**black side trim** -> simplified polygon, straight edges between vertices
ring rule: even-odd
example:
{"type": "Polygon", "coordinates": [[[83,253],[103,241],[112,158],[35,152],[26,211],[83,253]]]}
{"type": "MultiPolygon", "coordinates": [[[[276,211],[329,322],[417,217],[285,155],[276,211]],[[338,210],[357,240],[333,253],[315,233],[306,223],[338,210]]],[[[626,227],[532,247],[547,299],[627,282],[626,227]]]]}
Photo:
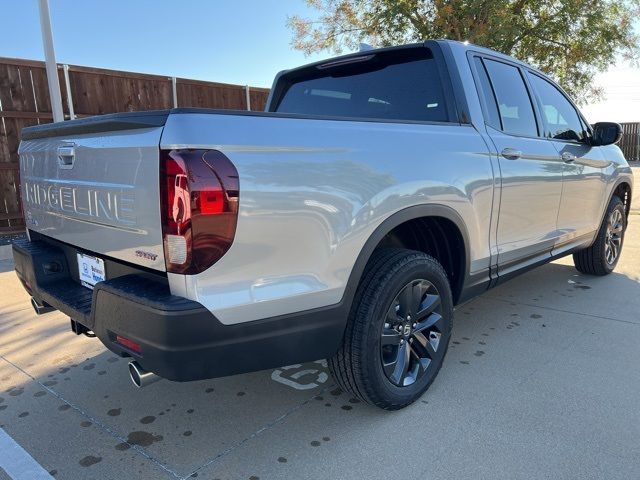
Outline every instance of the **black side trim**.
{"type": "Polygon", "coordinates": [[[90,117],[81,119],[67,121],[28,127],[22,129],[21,138],[24,140],[62,136],[68,136],[113,131],[155,127],[160,127],[165,125],[170,110],[157,110],[153,111],[117,113],[90,117]]]}
{"type": "Polygon", "coordinates": [[[520,266],[516,269],[511,269],[506,273],[499,275],[498,276],[494,284],[491,285],[491,288],[495,287],[538,267],[572,254],[585,248],[583,244],[566,250],[559,253],[545,252],[532,257],[527,258],[527,263],[521,261],[520,266]]]}

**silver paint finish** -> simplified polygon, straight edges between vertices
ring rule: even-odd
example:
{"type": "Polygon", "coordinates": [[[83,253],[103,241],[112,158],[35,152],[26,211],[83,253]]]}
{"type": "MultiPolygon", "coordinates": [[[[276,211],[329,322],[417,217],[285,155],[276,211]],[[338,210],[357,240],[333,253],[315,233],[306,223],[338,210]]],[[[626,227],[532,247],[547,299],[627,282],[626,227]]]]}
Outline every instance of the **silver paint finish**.
{"type": "Polygon", "coordinates": [[[165,270],[161,228],[159,198],[159,155],[158,146],[162,128],[133,130],[81,135],[71,138],[46,138],[23,141],[19,150],[20,158],[21,192],[27,225],[29,229],[89,251],[158,270],[165,270]]]}
{"type": "Polygon", "coordinates": [[[322,120],[256,116],[183,114],[169,116],[162,136],[161,149],[191,146],[221,150],[234,164],[240,176],[239,216],[235,241],[226,255],[207,271],[186,279],[186,286],[175,285],[184,292],[195,292],[194,299],[206,306],[225,324],[232,324],[334,304],[341,300],[350,273],[363,246],[376,227],[396,211],[418,204],[439,204],[449,206],[459,213],[467,227],[470,240],[470,268],[473,273],[489,267],[489,235],[493,198],[493,169],[485,142],[471,126],[385,123],[361,121],[322,120]]]}
{"type": "Polygon", "coordinates": [[[552,142],[545,139],[513,136],[486,127],[499,153],[508,148],[522,152],[519,158],[508,158],[503,155],[499,155],[499,165],[501,177],[501,192],[497,234],[498,264],[506,264],[528,257],[545,249],[549,249],[560,235],[556,228],[558,211],[562,190],[563,165],[552,142]]]}
{"type": "Polygon", "coordinates": [[[567,153],[576,158],[569,163],[562,162],[563,183],[562,198],[558,214],[558,230],[562,233],[558,243],[568,242],[576,238],[592,232],[598,229],[600,221],[599,217],[607,191],[607,184],[615,169],[615,163],[604,158],[602,148],[571,142],[554,141],[554,145],[561,155],[567,153]]]}

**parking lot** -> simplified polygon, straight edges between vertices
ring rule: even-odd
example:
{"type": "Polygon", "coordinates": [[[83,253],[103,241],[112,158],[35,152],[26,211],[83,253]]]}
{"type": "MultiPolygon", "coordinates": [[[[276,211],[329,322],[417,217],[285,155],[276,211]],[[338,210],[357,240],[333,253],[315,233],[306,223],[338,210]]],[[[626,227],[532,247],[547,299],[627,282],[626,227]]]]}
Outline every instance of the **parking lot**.
{"type": "Polygon", "coordinates": [[[16,453],[0,455],[0,478],[144,478],[264,479],[421,478],[638,478],[640,474],[640,249],[640,214],[632,214],[624,251],[616,272],[605,278],[581,276],[568,258],[534,270],[456,309],[454,335],[442,372],[420,402],[395,414],[369,407],[337,389],[322,362],[188,384],[162,381],[138,391],[128,379],[127,362],[104,349],[97,340],[71,334],[68,318],[58,312],[36,317],[12,270],[11,261],[0,261],[0,426],[6,434],[0,437],[0,449],[16,453]],[[10,471],[30,456],[33,472],[21,477],[10,471]]]}

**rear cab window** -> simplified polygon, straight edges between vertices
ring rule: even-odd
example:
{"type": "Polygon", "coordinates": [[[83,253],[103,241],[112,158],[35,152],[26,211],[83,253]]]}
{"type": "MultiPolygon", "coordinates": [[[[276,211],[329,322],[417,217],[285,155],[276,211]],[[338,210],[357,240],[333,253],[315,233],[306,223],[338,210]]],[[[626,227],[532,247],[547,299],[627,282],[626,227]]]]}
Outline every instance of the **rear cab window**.
{"type": "Polygon", "coordinates": [[[452,121],[449,112],[440,68],[430,49],[424,47],[382,52],[359,56],[327,63],[285,73],[279,80],[283,85],[274,111],[284,113],[397,121],[446,122],[452,121]]]}

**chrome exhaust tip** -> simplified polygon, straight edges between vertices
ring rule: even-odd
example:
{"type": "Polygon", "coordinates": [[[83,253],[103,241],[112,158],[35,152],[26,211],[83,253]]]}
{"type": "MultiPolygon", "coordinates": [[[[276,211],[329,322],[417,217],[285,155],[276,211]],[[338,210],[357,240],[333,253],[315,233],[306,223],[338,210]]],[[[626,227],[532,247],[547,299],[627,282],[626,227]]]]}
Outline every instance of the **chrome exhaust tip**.
{"type": "Polygon", "coordinates": [[[34,310],[37,315],[40,315],[54,311],[55,309],[51,306],[44,302],[40,303],[33,297],[31,299],[31,304],[34,310]]]}
{"type": "Polygon", "coordinates": [[[128,366],[130,377],[134,385],[138,388],[145,387],[160,380],[162,378],[152,372],[147,371],[140,366],[136,361],[133,361],[128,364],[128,366]]]}

